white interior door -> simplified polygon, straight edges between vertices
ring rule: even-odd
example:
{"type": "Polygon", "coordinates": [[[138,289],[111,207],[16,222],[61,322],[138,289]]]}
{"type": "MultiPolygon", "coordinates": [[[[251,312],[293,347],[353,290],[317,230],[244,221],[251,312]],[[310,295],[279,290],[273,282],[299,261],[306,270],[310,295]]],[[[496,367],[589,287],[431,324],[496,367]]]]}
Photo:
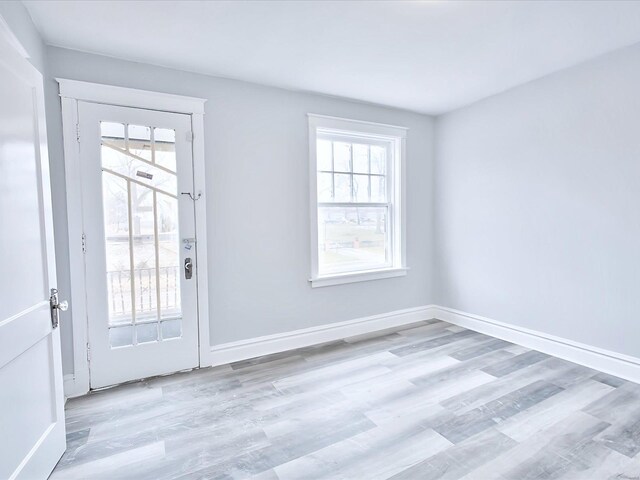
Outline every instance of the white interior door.
{"type": "Polygon", "coordinates": [[[27,61],[7,38],[0,24],[0,303],[2,307],[0,315],[0,479],[46,479],[65,450],[64,407],[59,329],[53,326],[49,299],[50,289],[55,287],[56,280],[45,124],[42,77],[27,61]]]}
{"type": "Polygon", "coordinates": [[[191,117],[187,115],[83,102],[79,102],[80,157],[82,173],[83,221],[86,238],[86,277],[91,389],[131,380],[196,367],[198,363],[198,338],[195,231],[191,129],[191,117]]]}

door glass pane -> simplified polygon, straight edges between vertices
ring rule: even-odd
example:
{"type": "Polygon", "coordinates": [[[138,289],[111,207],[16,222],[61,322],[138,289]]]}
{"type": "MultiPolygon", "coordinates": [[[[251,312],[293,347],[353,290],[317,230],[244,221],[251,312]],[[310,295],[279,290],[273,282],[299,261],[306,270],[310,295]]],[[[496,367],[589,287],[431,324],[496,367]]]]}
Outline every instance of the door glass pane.
{"type": "Polygon", "coordinates": [[[160,318],[177,318],[181,316],[180,280],[182,271],[180,263],[180,249],[178,226],[178,203],[176,199],[167,195],[158,194],[156,201],[158,216],[159,269],[160,314],[160,318]]]}
{"type": "Polygon", "coordinates": [[[154,151],[155,163],[176,173],[175,130],[171,129],[155,128],[154,131],[154,151]]]}
{"type": "Polygon", "coordinates": [[[109,338],[111,348],[117,347],[121,347],[131,345],[133,344],[133,326],[124,326],[122,327],[115,327],[109,329],[109,338]]]}
{"type": "Polygon", "coordinates": [[[141,324],[136,326],[137,344],[143,343],[154,342],[158,340],[158,326],[157,321],[153,323],[141,324]]]}
{"type": "Polygon", "coordinates": [[[107,172],[103,172],[103,198],[106,256],[107,284],[109,311],[109,325],[128,324],[132,322],[132,312],[130,258],[128,199],[128,186],[126,181],[107,172]]]}
{"type": "Polygon", "coordinates": [[[171,130],[107,122],[101,122],[103,197],[107,274],[107,288],[110,328],[109,334],[111,347],[141,344],[181,336],[180,250],[175,149],[175,131],[171,130]]]}
{"type": "Polygon", "coordinates": [[[129,152],[136,156],[152,162],[152,151],[151,132],[151,128],[145,126],[129,125],[128,128],[128,147],[129,152]]]}
{"type": "Polygon", "coordinates": [[[132,179],[136,183],[147,185],[173,195],[177,195],[177,179],[175,173],[169,172],[163,169],[158,168],[152,164],[133,157],[124,152],[116,150],[107,144],[103,143],[102,150],[102,168],[120,176],[132,179]]]}
{"type": "Polygon", "coordinates": [[[181,320],[171,320],[167,321],[163,321],[161,325],[162,325],[161,330],[163,340],[164,339],[179,338],[181,335],[181,320]]]}
{"type": "Polygon", "coordinates": [[[387,206],[382,207],[319,207],[318,227],[319,231],[319,269],[321,274],[330,273],[337,273],[346,271],[374,269],[389,266],[388,250],[388,219],[387,206]]]}
{"type": "Polygon", "coordinates": [[[101,122],[101,127],[102,143],[122,150],[126,150],[125,135],[125,125],[121,123],[105,122],[101,122]]]}
{"type": "Polygon", "coordinates": [[[138,321],[157,317],[156,251],[155,245],[154,202],[154,192],[146,187],[132,183],[131,188],[132,241],[133,251],[135,298],[135,316],[138,321]]]}

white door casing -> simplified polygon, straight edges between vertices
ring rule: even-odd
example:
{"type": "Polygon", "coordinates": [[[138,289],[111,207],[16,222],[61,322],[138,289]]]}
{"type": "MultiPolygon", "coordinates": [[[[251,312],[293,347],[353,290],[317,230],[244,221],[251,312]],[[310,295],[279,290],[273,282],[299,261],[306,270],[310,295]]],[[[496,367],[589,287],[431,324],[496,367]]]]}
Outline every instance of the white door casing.
{"type": "MultiPolygon", "coordinates": [[[[193,136],[191,145],[194,171],[194,192],[202,196],[195,204],[197,266],[198,274],[196,278],[198,294],[197,303],[199,330],[199,366],[210,366],[208,296],[206,206],[204,135],[204,109],[205,99],[74,80],[58,78],[62,107],[68,230],[67,229],[70,255],[70,292],[73,303],[73,314],[71,319],[73,344],[73,374],[65,378],[64,390],[67,397],[83,395],[89,391],[88,330],[85,260],[84,255],[82,177],[80,151],[80,143],[83,133],[79,127],[78,112],[80,101],[186,114],[191,118],[191,129],[193,136]]],[[[87,238],[87,247],[91,248],[91,239],[87,238]]]]}
{"type": "Polygon", "coordinates": [[[44,114],[43,80],[41,74],[26,60],[25,55],[0,17],[0,265],[0,302],[2,309],[0,316],[0,442],[0,479],[22,478],[26,479],[47,478],[65,450],[64,406],[59,328],[53,326],[49,300],[50,290],[56,286],[56,279],[49,172],[44,114]]]}
{"type": "Polygon", "coordinates": [[[86,241],[85,257],[91,388],[98,388],[123,382],[196,367],[198,362],[197,262],[194,205],[195,201],[191,141],[191,120],[189,115],[79,101],[78,108],[82,180],[83,222],[86,241]],[[148,136],[148,140],[134,140],[135,135],[148,136]],[[163,140],[162,135],[169,135],[170,141],[163,140]]]}

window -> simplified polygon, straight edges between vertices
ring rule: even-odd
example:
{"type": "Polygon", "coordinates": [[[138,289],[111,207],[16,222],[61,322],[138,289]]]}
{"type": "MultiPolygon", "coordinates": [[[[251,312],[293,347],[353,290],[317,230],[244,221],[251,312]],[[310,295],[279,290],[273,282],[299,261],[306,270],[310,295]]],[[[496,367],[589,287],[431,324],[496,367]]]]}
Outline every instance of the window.
{"type": "Polygon", "coordinates": [[[311,175],[311,217],[312,269],[311,282],[314,287],[397,276],[406,274],[404,258],[403,209],[403,162],[406,128],[314,115],[309,115],[311,175]]]}

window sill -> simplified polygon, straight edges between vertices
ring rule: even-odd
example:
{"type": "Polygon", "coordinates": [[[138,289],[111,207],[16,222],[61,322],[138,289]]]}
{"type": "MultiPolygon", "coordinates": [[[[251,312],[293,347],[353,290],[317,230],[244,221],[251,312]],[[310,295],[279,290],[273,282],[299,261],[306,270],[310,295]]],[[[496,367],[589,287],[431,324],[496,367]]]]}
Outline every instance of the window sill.
{"type": "Polygon", "coordinates": [[[409,269],[405,267],[399,268],[392,268],[353,273],[339,274],[314,278],[309,280],[313,288],[367,281],[404,276],[406,275],[409,269]]]}

